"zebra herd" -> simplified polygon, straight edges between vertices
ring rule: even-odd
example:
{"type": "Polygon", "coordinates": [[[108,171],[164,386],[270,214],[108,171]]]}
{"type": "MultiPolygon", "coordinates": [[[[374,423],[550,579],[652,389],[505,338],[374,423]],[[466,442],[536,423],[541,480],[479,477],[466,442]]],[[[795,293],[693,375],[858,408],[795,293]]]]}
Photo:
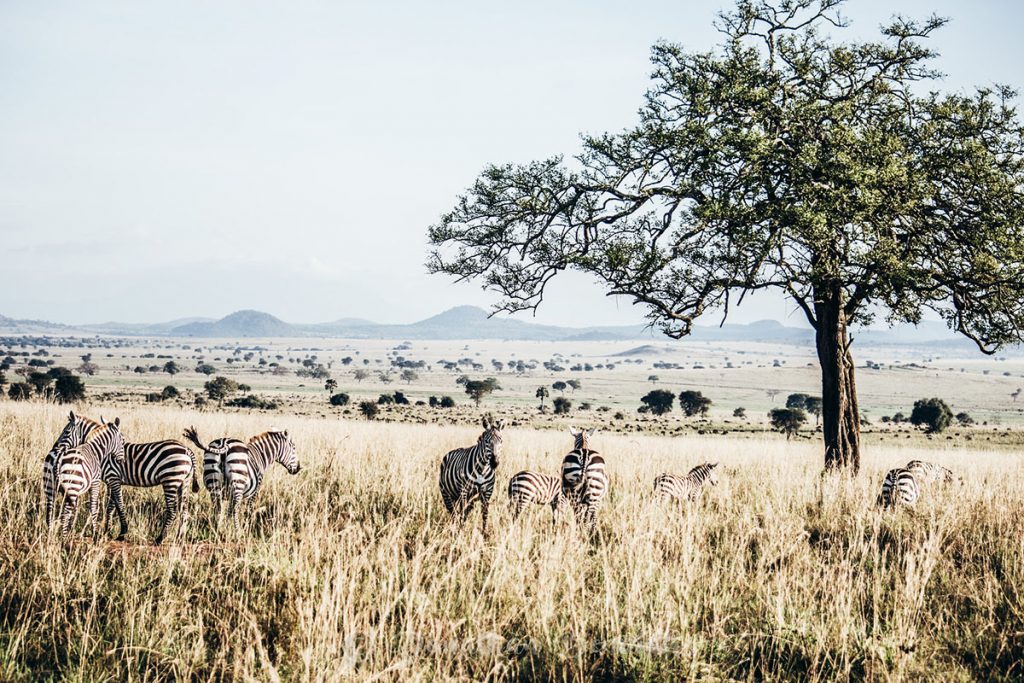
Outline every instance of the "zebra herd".
{"type": "MultiPolygon", "coordinates": [[[[43,487],[47,527],[53,522],[58,493],[64,499],[59,521],[62,539],[70,534],[82,497],[89,495],[88,531],[95,536],[100,509],[100,484],[107,486],[106,526],[115,510],[120,524],[118,541],[127,535],[128,526],[122,487],[162,487],[164,500],[163,521],[155,542],[161,544],[177,520],[179,538],[188,522],[188,492],[199,492],[197,465],[191,450],[174,439],[141,444],[125,442],[119,419],[98,422],[72,412],[62,432],[44,458],[43,487]]],[[[255,499],[268,467],[277,462],[293,475],[301,470],[295,446],[287,431],[271,429],[245,441],[225,436],[203,444],[195,427],[189,427],[182,435],[204,453],[202,477],[218,519],[225,500],[228,519],[235,520],[238,505],[255,499]]],[[[529,503],[551,507],[553,525],[563,505],[572,508],[577,524],[592,534],[599,510],[610,488],[604,458],[589,445],[597,429],[581,430],[569,428],[575,445],[562,459],[560,477],[527,470],[514,474],[507,486],[514,520],[529,503]]],[[[478,499],[482,509],[482,533],[487,534],[488,513],[501,456],[503,423],[485,415],[482,433],[474,446],[451,450],[441,461],[439,484],[443,502],[451,518],[465,521],[478,499]]],[[[950,469],[915,459],[902,468],[892,469],[886,474],[876,504],[886,507],[917,504],[923,485],[955,480],[950,469]]],[[[718,485],[718,463],[702,463],[684,476],[663,473],[654,479],[654,494],[678,501],[695,501],[707,485],[718,485]]]]}
{"type": "MultiPolygon", "coordinates": [[[[528,504],[547,505],[552,509],[552,525],[556,522],[559,510],[566,505],[572,509],[577,523],[589,533],[595,529],[598,512],[609,488],[604,458],[590,447],[589,441],[597,429],[581,430],[569,427],[575,444],[562,460],[560,477],[528,470],[520,471],[509,480],[508,489],[513,519],[517,519],[528,504]]],[[[502,422],[485,415],[483,419],[484,430],[473,447],[454,449],[444,456],[440,469],[439,485],[445,506],[450,516],[465,521],[477,500],[481,502],[482,530],[486,536],[489,505],[493,492],[502,443],[502,422]]],[[[679,500],[696,500],[705,483],[717,485],[716,463],[705,463],[694,468],[685,476],[663,474],[655,479],[655,492],[669,498],[679,500]]]]}
{"type": "MultiPolygon", "coordinates": [[[[71,411],[67,423],[43,461],[43,486],[46,525],[53,523],[57,494],[63,496],[60,524],[61,538],[67,538],[74,523],[82,496],[89,495],[88,533],[95,536],[100,509],[100,487],[105,483],[108,493],[106,522],[109,527],[111,508],[116,510],[120,525],[118,540],[123,540],[129,529],[122,496],[122,487],[162,487],[164,499],[163,521],[155,542],[161,543],[178,520],[177,537],[183,534],[188,522],[188,492],[199,492],[196,463],[192,452],[179,441],[167,440],[148,443],[129,443],[124,440],[119,420],[98,422],[71,411]]],[[[218,517],[222,501],[229,499],[228,518],[234,518],[238,503],[252,500],[260,489],[266,467],[279,461],[291,475],[300,470],[294,443],[285,431],[271,430],[245,441],[224,437],[203,446],[194,427],[189,427],[183,435],[204,452],[203,479],[218,517]]]]}
{"type": "MultiPolygon", "coordinates": [[[[590,447],[589,440],[597,429],[580,430],[570,427],[575,447],[562,458],[561,477],[528,470],[520,471],[509,479],[508,490],[513,520],[517,519],[528,504],[550,506],[554,525],[563,504],[572,507],[577,523],[589,532],[593,532],[598,511],[608,491],[608,480],[603,457],[590,447]]],[[[493,493],[502,444],[502,422],[484,416],[484,429],[475,446],[455,449],[446,454],[441,463],[439,485],[448,514],[464,523],[478,498],[482,509],[482,530],[486,536],[489,503],[493,493]]],[[[922,485],[954,482],[953,472],[941,465],[913,459],[905,467],[890,470],[885,476],[877,505],[888,508],[901,504],[913,506],[918,500],[922,485]]],[[[707,462],[696,466],[683,476],[664,473],[654,479],[654,494],[671,500],[692,502],[698,499],[706,485],[718,486],[718,463],[707,462]]]]}

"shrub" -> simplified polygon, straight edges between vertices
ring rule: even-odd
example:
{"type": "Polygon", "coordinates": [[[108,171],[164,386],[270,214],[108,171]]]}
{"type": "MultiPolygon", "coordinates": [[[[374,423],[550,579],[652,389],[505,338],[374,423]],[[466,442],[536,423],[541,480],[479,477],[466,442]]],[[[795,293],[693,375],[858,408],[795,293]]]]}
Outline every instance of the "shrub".
{"type": "Polygon", "coordinates": [[[804,410],[797,408],[778,408],[770,411],[769,415],[773,429],[784,433],[788,439],[798,432],[801,426],[806,422],[807,416],[804,410]]]}
{"type": "Polygon", "coordinates": [[[656,415],[661,415],[671,411],[675,400],[675,396],[671,391],[658,389],[660,390],[653,390],[641,398],[641,402],[643,403],[646,410],[656,415]]]}
{"type": "Polygon", "coordinates": [[[686,416],[691,417],[697,415],[706,415],[712,403],[711,399],[707,398],[699,391],[686,390],[681,392],[679,396],[680,407],[686,416]]]}
{"type": "Polygon", "coordinates": [[[267,399],[257,395],[250,394],[242,397],[235,398],[227,402],[227,405],[232,407],[249,408],[265,410],[276,410],[279,406],[278,402],[271,399],[267,399]]]}
{"type": "Polygon", "coordinates": [[[556,414],[567,414],[571,411],[572,405],[571,400],[560,396],[555,398],[553,402],[554,412],[556,414]]]}
{"type": "Polygon", "coordinates": [[[441,408],[445,408],[446,409],[455,407],[456,404],[453,398],[449,396],[443,396],[440,400],[439,404],[441,408]]]}
{"type": "Polygon", "coordinates": [[[377,404],[371,401],[362,401],[359,405],[360,412],[366,419],[371,420],[375,418],[379,412],[377,404]]]}
{"type": "Polygon", "coordinates": [[[922,399],[915,402],[910,419],[911,423],[916,426],[924,426],[927,433],[938,433],[944,431],[952,422],[954,416],[948,405],[942,399],[934,398],[922,399]]]}
{"type": "Polygon", "coordinates": [[[31,398],[33,391],[32,386],[24,381],[10,384],[8,391],[8,395],[10,399],[18,401],[21,400],[27,400],[31,398]]]}
{"type": "Polygon", "coordinates": [[[344,406],[349,404],[350,398],[347,393],[338,393],[331,395],[329,401],[331,406],[344,406]]]}
{"type": "Polygon", "coordinates": [[[168,385],[162,390],[161,395],[163,400],[171,399],[179,397],[180,393],[174,386],[168,385]]]}

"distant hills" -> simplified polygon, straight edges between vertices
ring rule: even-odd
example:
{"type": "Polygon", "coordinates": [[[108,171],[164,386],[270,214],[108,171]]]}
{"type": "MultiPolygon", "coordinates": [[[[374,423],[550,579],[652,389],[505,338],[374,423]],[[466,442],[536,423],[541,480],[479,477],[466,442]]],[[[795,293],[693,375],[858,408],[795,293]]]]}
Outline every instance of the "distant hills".
{"type": "MultiPolygon", "coordinates": [[[[310,324],[288,323],[266,312],[251,310],[237,311],[220,319],[200,318],[184,318],[161,323],[137,324],[112,322],[74,326],[35,320],[17,320],[0,315],[0,333],[17,334],[155,336],[237,339],[246,338],[310,338],[323,337],[365,339],[452,340],[592,341],[666,340],[657,330],[642,326],[601,326],[581,328],[545,325],[508,317],[489,317],[487,311],[473,306],[459,306],[419,321],[407,324],[382,324],[359,318],[344,318],[329,322],[310,324]]],[[[753,323],[696,327],[691,337],[695,341],[752,342],[804,345],[813,344],[813,330],[788,326],[772,319],[753,323]]],[[[860,346],[923,344],[949,346],[960,346],[970,343],[953,335],[942,323],[926,322],[918,326],[902,326],[892,330],[859,330],[852,333],[860,346]]],[[[648,346],[647,353],[658,353],[658,347],[648,346]]]]}

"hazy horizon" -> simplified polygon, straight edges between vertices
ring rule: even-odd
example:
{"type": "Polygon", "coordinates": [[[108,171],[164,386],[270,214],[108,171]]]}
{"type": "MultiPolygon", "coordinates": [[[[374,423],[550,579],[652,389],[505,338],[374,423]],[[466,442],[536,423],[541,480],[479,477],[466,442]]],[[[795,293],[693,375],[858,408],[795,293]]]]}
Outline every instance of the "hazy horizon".
{"type": "MultiPolygon", "coordinates": [[[[426,230],[488,162],[521,162],[577,150],[579,133],[621,129],[632,124],[648,81],[648,47],[663,38],[703,51],[719,41],[711,23],[716,12],[733,4],[722,0],[682,3],[657,0],[624,8],[609,2],[525,3],[487,8],[463,1],[438,5],[290,5],[286,11],[265,3],[144,5],[7,2],[1,5],[3,78],[0,93],[0,249],[3,315],[68,323],[155,322],[195,316],[218,318],[239,309],[259,309],[296,324],[357,316],[383,323],[412,322],[464,303],[490,309],[496,295],[425,272],[426,230]]],[[[968,8],[958,2],[901,2],[900,12],[920,18],[933,12],[953,18],[931,43],[943,56],[934,64],[948,75],[941,87],[955,90],[1001,82],[1017,87],[1024,49],[1011,33],[1023,11],[1009,1],[968,8]]],[[[644,323],[643,310],[607,297],[584,276],[567,274],[555,284],[533,322],[580,327],[644,323]]],[[[759,296],[731,312],[730,323],[769,318],[804,327],[804,317],[779,296],[759,296]]],[[[850,37],[875,35],[877,24],[891,16],[894,4],[875,1],[849,3],[850,37]]],[[[715,325],[721,317],[710,313],[700,324],[715,325]]]]}

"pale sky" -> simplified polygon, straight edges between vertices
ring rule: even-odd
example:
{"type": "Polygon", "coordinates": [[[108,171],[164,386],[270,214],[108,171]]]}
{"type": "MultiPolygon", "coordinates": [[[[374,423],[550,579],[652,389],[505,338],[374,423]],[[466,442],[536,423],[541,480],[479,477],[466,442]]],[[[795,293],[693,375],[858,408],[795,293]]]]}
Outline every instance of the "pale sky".
{"type": "MultiPolygon", "coordinates": [[[[719,40],[711,21],[728,0],[539,1],[337,2],[60,2],[3,0],[0,14],[0,315],[75,323],[108,321],[151,322],[193,315],[218,317],[242,308],[262,309],[290,322],[318,322],[353,316],[384,322],[410,322],[462,303],[488,307],[496,298],[476,286],[425,274],[426,230],[488,162],[520,162],[578,150],[579,134],[630,127],[649,79],[648,47],[658,39],[672,39],[694,49],[707,49],[719,40]]],[[[851,0],[844,13],[854,22],[849,35],[870,34],[895,11],[921,18],[933,11],[954,20],[934,39],[948,90],[1000,82],[1020,87],[1024,52],[1019,33],[1024,13],[1012,0],[979,2],[851,0]]],[[[642,310],[608,298],[584,276],[567,275],[557,282],[536,321],[565,325],[626,324],[642,320],[642,310]]],[[[764,297],[735,310],[732,321],[773,318],[800,325],[803,319],[780,297],[764,297]]]]}

